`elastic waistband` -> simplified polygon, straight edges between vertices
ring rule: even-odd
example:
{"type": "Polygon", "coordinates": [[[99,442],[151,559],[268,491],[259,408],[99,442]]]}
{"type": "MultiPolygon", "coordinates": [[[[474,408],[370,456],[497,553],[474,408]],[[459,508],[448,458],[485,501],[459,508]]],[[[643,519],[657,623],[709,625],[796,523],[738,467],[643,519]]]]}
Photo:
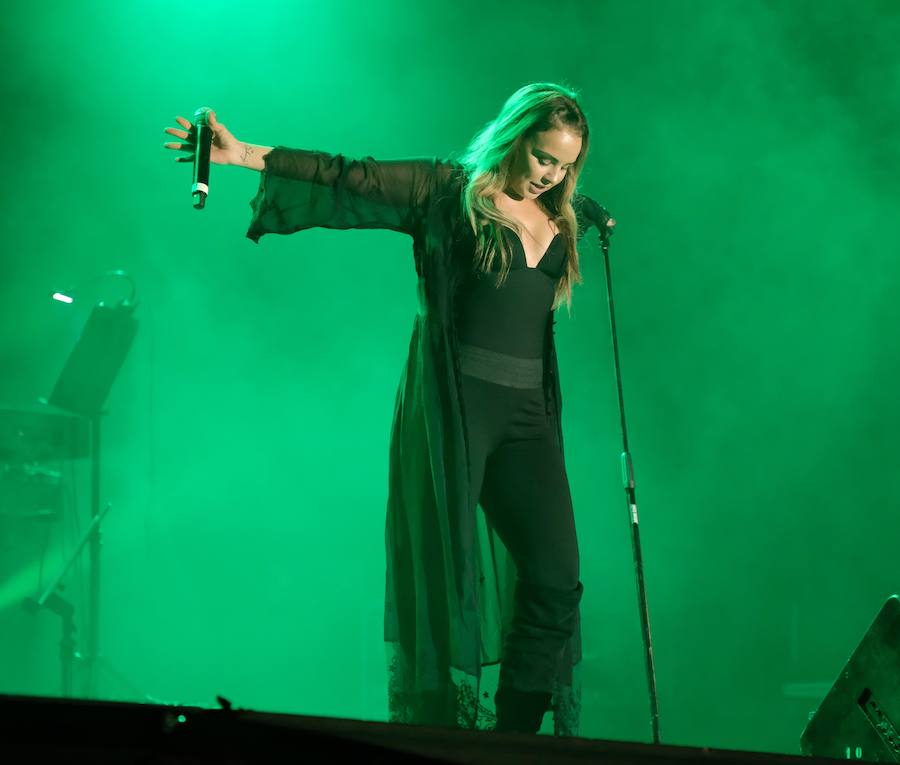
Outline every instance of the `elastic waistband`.
{"type": "Polygon", "coordinates": [[[543,358],[529,359],[515,357],[470,345],[460,344],[461,370],[463,374],[503,386],[522,389],[543,387],[543,358]]]}

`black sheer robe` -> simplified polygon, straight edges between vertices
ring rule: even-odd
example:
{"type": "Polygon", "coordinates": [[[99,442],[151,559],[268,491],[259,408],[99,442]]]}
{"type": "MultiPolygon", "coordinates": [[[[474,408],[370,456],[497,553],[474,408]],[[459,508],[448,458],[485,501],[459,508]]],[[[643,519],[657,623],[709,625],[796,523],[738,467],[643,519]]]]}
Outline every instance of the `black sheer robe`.
{"type": "MultiPolygon", "coordinates": [[[[473,518],[468,509],[468,463],[455,322],[455,297],[473,256],[475,241],[470,227],[461,212],[461,193],[466,180],[460,165],[435,159],[382,161],[279,147],[267,154],[247,236],[256,242],[266,233],[287,234],[312,227],[389,229],[411,236],[418,281],[419,311],[415,318],[407,361],[398,386],[390,443],[386,536],[387,567],[384,635],[388,652],[390,721],[410,723],[442,724],[470,728],[490,728],[494,718],[491,701],[480,692],[481,667],[501,661],[504,632],[510,622],[515,571],[511,558],[479,509],[473,518]]],[[[581,656],[580,627],[568,644],[552,704],[557,734],[576,735],[580,709],[580,692],[575,675],[581,656]]],[[[552,313],[546,326],[545,395],[556,424],[562,451],[561,407],[552,313]]],[[[578,197],[579,238],[587,226],[578,197]]]]}

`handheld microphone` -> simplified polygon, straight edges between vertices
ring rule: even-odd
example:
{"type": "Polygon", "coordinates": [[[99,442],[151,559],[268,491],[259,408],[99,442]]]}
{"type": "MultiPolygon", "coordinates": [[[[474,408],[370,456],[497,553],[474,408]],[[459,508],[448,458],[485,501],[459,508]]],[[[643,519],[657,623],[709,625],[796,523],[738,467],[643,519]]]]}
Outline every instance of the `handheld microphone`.
{"type": "Polygon", "coordinates": [[[212,132],[209,126],[209,117],[210,107],[201,107],[194,113],[196,146],[193,168],[192,195],[194,209],[204,209],[206,198],[209,192],[209,175],[212,132]]]}
{"type": "Polygon", "coordinates": [[[601,242],[608,246],[609,237],[613,234],[617,222],[606,208],[601,205],[598,205],[599,210],[598,221],[597,225],[600,233],[601,242]]]}
{"type": "Polygon", "coordinates": [[[616,223],[607,209],[591,198],[585,197],[583,207],[583,213],[587,219],[596,225],[598,229],[602,232],[608,229],[610,234],[616,223]]]}

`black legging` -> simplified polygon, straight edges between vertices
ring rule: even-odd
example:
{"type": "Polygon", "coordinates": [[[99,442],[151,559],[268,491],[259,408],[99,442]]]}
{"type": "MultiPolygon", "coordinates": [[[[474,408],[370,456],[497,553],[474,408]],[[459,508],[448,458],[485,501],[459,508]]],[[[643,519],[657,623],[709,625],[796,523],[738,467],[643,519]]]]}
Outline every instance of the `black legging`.
{"type": "Polygon", "coordinates": [[[464,374],[462,383],[470,456],[470,512],[480,503],[490,523],[513,558],[518,574],[513,618],[504,648],[498,687],[533,692],[552,692],[565,642],[573,633],[581,590],[579,579],[579,558],[570,491],[553,419],[547,413],[542,387],[511,387],[464,374]]]}

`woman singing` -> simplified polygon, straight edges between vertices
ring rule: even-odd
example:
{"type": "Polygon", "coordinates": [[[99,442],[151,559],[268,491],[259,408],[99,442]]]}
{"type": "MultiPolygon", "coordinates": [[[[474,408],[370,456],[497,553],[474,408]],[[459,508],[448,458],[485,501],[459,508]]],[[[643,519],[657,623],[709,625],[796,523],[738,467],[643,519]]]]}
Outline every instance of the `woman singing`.
{"type": "MultiPolygon", "coordinates": [[[[212,162],[261,172],[247,236],[256,242],[266,233],[287,234],[312,227],[392,229],[410,236],[418,278],[419,309],[397,394],[391,436],[386,532],[387,565],[385,639],[389,649],[389,704],[391,721],[488,728],[494,717],[479,701],[482,666],[500,662],[495,730],[537,733],[546,710],[553,708],[557,733],[575,735],[581,706],[573,671],[580,660],[579,604],[582,593],[575,525],[563,456],[553,312],[580,279],[577,245],[597,204],[574,192],[589,148],[589,126],[573,91],[555,84],[535,83],[517,90],[456,161],[433,159],[385,161],[246,143],[236,139],[212,113],[212,162]]],[[[165,130],[180,140],[165,147],[187,153],[179,161],[193,161],[195,131],[188,119],[176,118],[181,127],[165,130]]]]}

